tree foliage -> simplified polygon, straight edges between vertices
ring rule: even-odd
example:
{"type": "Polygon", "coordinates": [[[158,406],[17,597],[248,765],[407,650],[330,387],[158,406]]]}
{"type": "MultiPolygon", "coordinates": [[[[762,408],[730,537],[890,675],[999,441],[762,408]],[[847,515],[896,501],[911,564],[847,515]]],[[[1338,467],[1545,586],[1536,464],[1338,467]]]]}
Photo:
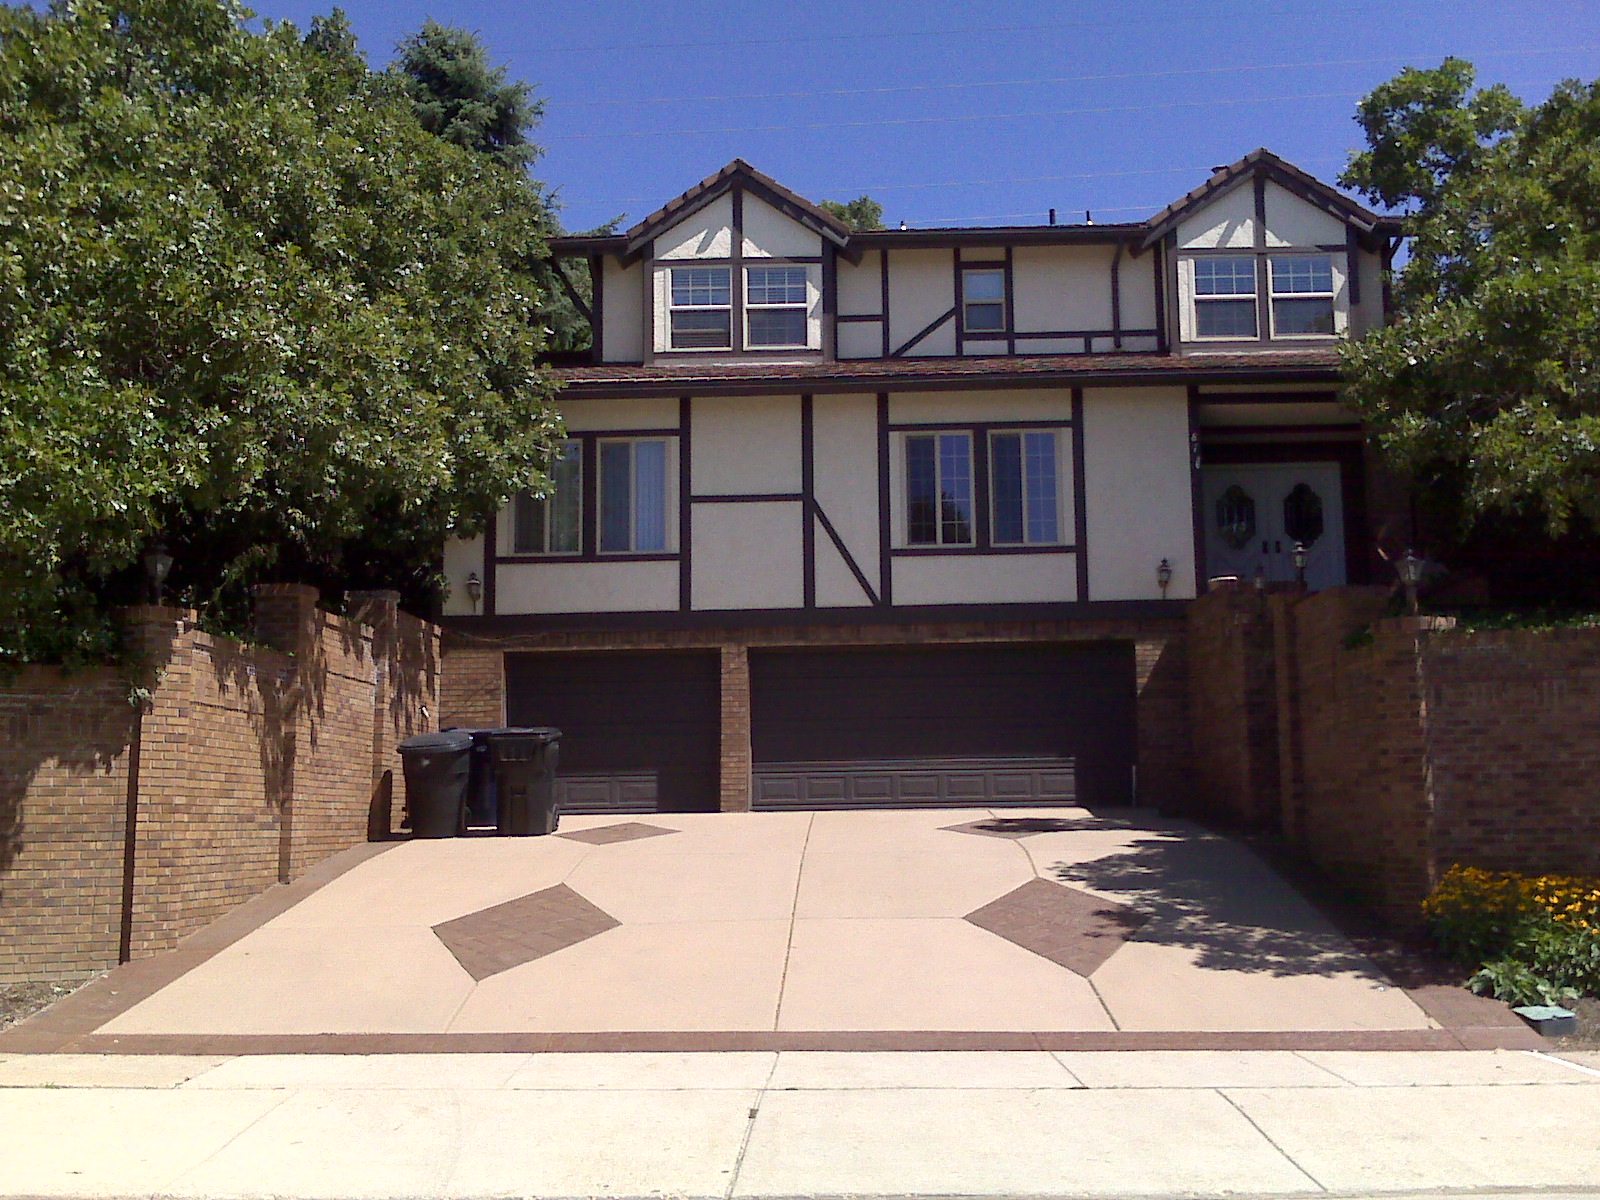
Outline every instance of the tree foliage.
{"type": "Polygon", "coordinates": [[[1600,84],[1562,83],[1544,103],[1528,110],[1503,87],[1475,91],[1472,65],[1450,58],[1435,70],[1406,70],[1362,101],[1358,118],[1370,145],[1349,166],[1343,181],[1383,204],[1407,208],[1412,255],[1395,284],[1395,323],[1345,348],[1349,394],[1395,462],[1437,494],[1449,494],[1465,519],[1537,519],[1549,534],[1600,524],[1600,175],[1600,84]]]}
{"type": "Polygon", "coordinates": [[[524,173],[426,132],[393,79],[369,72],[339,14],[316,22],[305,36],[286,24],[251,34],[239,9],[221,0],[77,0],[48,10],[0,6],[0,578],[0,658],[72,657],[100,646],[107,606],[138,597],[140,552],[159,534],[173,545],[173,590],[195,604],[264,577],[333,586],[402,586],[414,601],[426,593],[445,534],[475,529],[510,494],[539,477],[557,427],[537,357],[544,345],[534,261],[541,257],[547,207],[524,173]]]}
{"type": "Polygon", "coordinates": [[[819,203],[819,207],[844,223],[853,231],[860,232],[881,230],[885,228],[883,221],[883,206],[868,195],[863,195],[849,202],[824,200],[819,203]]]}

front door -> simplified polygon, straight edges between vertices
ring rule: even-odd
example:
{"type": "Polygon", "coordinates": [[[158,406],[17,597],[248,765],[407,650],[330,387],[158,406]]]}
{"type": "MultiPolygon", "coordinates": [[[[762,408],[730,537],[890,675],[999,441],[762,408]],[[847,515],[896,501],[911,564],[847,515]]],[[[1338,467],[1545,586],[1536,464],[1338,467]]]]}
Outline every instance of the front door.
{"type": "Polygon", "coordinates": [[[1307,550],[1306,584],[1313,591],[1346,583],[1346,565],[1339,464],[1315,463],[1217,465],[1204,467],[1202,495],[1207,574],[1211,576],[1236,576],[1248,582],[1260,574],[1269,582],[1293,582],[1296,576],[1292,555],[1297,542],[1307,550]]]}

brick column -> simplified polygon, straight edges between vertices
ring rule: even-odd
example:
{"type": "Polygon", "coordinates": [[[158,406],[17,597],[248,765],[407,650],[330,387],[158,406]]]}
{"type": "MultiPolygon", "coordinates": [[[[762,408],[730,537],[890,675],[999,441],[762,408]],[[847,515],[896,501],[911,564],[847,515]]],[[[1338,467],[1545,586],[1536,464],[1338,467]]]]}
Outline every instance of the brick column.
{"type": "Polygon", "coordinates": [[[478,728],[502,726],[507,723],[504,672],[504,652],[497,648],[486,649],[447,643],[441,649],[437,728],[463,727],[478,728]]]}
{"type": "Polygon", "coordinates": [[[298,654],[312,633],[320,592],[313,586],[297,584],[266,584],[253,588],[253,623],[256,637],[262,642],[283,653],[298,654]]]}
{"type": "Polygon", "coordinates": [[[1168,630],[1141,634],[1135,640],[1137,759],[1137,792],[1133,803],[1156,808],[1163,812],[1182,812],[1187,804],[1192,760],[1188,705],[1188,680],[1185,662],[1185,642],[1181,625],[1168,630]]]}
{"type": "Polygon", "coordinates": [[[752,774],[750,687],[748,646],[740,645],[722,645],[720,652],[721,706],[720,811],[741,812],[751,810],[752,774]]]}
{"type": "Polygon", "coordinates": [[[278,883],[290,883],[294,873],[295,843],[294,823],[298,760],[307,750],[310,738],[301,739],[302,727],[308,725],[304,701],[307,686],[314,687],[320,648],[318,614],[319,590],[302,584],[267,584],[253,588],[254,609],[253,622],[257,638],[274,649],[294,657],[293,677],[274,694],[262,693],[268,703],[264,725],[269,757],[268,802],[279,812],[279,848],[278,883]]]}
{"type": "Polygon", "coordinates": [[[350,592],[349,616],[369,632],[373,675],[372,748],[372,790],[369,802],[368,840],[386,840],[397,826],[394,817],[394,775],[388,764],[399,740],[392,735],[393,724],[389,718],[393,692],[392,682],[395,671],[396,640],[400,594],[397,590],[382,590],[350,592]]]}

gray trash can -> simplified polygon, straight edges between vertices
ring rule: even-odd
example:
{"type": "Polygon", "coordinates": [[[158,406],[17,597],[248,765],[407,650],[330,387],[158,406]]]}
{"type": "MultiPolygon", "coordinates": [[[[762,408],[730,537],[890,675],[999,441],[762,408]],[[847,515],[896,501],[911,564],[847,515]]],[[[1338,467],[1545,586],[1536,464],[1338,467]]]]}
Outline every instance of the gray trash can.
{"type": "Polygon", "coordinates": [[[405,740],[398,748],[402,758],[410,823],[413,836],[420,838],[438,838],[455,836],[461,831],[473,740],[471,734],[457,729],[445,732],[420,735],[405,740]]]}
{"type": "Polygon", "coordinates": [[[513,836],[545,835],[555,832],[559,820],[554,789],[561,733],[560,729],[542,727],[538,728],[503,728],[490,731],[488,736],[497,800],[497,826],[499,834],[513,836]]]}

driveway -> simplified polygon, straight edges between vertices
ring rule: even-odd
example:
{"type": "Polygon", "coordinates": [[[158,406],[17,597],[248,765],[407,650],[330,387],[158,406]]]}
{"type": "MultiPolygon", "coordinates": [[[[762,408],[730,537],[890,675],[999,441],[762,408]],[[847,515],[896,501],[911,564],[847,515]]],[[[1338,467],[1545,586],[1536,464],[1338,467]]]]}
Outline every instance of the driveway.
{"type": "Polygon", "coordinates": [[[114,995],[76,1006],[82,1049],[240,1049],[237,1039],[337,1035],[325,1048],[397,1048],[532,1048],[528,1035],[568,1035],[567,1048],[1023,1048],[1050,1034],[1083,1046],[1459,1046],[1412,995],[1391,985],[1310,905],[1243,846],[1190,825],[1137,813],[1055,808],[1034,811],[924,810],[567,817],[553,838],[418,841],[365,849],[323,871],[326,883],[279,890],[297,903],[261,902],[169,957],[130,965],[114,995]]]}

